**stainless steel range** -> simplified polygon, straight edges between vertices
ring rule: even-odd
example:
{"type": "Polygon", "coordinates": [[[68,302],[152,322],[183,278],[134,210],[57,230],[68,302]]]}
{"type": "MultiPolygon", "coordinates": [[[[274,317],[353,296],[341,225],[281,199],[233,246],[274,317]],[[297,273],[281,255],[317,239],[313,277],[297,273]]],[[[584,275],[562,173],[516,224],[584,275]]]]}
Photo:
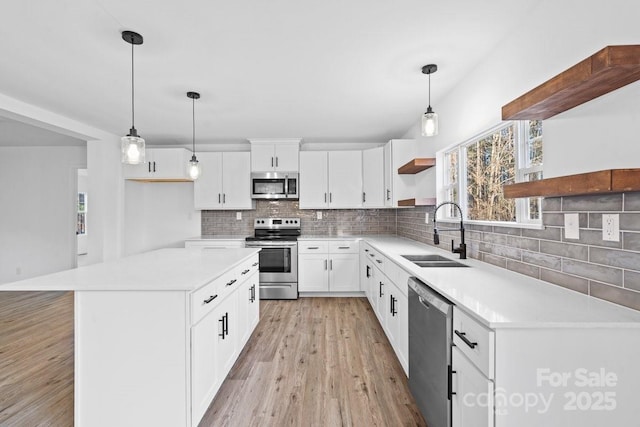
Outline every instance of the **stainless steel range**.
{"type": "Polygon", "coordinates": [[[300,235],[300,218],[256,218],[254,224],[254,236],[246,238],[246,247],[262,248],[259,255],[260,267],[259,265],[260,299],[298,299],[298,270],[297,262],[298,246],[297,239],[300,235]]]}

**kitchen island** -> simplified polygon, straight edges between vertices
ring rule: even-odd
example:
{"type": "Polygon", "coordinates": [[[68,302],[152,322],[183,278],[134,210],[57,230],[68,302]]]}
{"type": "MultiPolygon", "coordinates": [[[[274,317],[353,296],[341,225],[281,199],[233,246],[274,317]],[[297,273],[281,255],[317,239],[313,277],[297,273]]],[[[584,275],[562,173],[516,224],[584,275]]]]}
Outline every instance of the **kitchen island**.
{"type": "Polygon", "coordinates": [[[1,285],[0,291],[74,291],[74,365],[75,426],[196,426],[258,322],[259,309],[258,268],[258,249],[163,249],[108,262],[1,285]]]}

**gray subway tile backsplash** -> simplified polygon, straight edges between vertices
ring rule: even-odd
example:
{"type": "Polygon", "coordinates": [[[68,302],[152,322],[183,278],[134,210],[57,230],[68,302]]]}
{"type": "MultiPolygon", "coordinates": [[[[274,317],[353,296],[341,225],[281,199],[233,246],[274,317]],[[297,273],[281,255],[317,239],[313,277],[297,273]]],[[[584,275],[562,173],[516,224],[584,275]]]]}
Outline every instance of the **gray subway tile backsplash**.
{"type": "MultiPolygon", "coordinates": [[[[470,224],[466,225],[467,256],[504,268],[528,275],[559,286],[640,310],[640,192],[623,194],[543,198],[543,229],[536,229],[470,224]],[[621,242],[602,241],[602,213],[620,213],[621,242]],[[564,240],[564,212],[576,212],[580,214],[580,240],[564,240]]],[[[337,210],[323,210],[323,220],[316,220],[316,210],[300,210],[297,201],[257,201],[256,210],[243,212],[243,220],[237,221],[235,211],[202,211],[202,234],[249,236],[253,233],[253,222],[256,217],[302,217],[302,235],[363,235],[382,234],[397,235],[433,245],[433,221],[425,225],[424,218],[427,211],[432,218],[434,206],[405,209],[337,210]]],[[[460,242],[458,231],[442,231],[440,248],[449,249],[451,239],[460,242]]],[[[452,228],[458,225],[442,224],[442,228],[452,228]]]]}

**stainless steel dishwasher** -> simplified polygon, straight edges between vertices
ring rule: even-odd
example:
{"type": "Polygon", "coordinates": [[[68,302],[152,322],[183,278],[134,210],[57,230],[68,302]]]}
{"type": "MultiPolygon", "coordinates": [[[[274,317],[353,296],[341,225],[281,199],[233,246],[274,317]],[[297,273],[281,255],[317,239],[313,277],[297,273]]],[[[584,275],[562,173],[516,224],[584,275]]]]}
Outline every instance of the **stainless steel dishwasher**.
{"type": "Polygon", "coordinates": [[[415,277],[408,279],[409,296],[409,387],[424,418],[429,427],[451,427],[450,377],[451,363],[452,323],[453,304],[415,277]]]}

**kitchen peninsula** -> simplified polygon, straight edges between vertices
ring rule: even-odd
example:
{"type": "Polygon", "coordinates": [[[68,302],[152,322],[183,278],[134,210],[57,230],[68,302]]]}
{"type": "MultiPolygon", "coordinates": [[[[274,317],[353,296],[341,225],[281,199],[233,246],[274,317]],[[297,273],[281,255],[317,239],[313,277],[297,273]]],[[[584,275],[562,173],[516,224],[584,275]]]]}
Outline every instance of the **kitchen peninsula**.
{"type": "Polygon", "coordinates": [[[166,426],[196,426],[259,321],[258,249],[233,249],[162,249],[107,262],[2,285],[0,291],[73,291],[75,304],[75,404],[74,417],[76,426],[138,426],[143,425],[166,426]]]}

